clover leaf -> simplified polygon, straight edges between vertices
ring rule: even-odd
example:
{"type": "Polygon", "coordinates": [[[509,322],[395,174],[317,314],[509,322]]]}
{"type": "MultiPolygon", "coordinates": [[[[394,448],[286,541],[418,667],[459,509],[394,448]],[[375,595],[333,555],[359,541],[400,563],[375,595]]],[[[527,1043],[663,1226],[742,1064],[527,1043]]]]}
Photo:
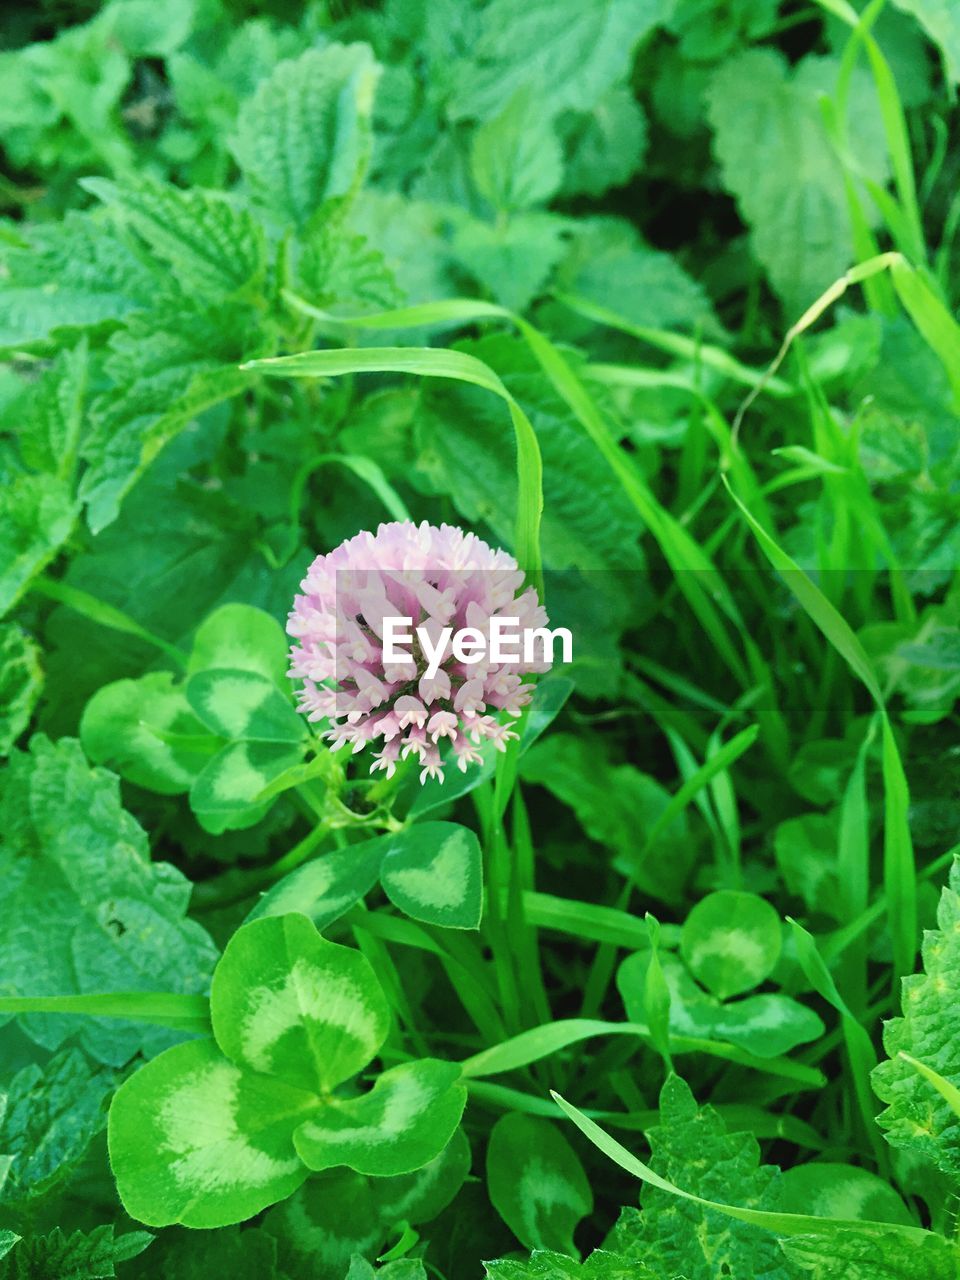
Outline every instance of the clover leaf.
{"type": "Polygon", "coordinates": [[[110,1158],[121,1199],[130,1215],[150,1225],[221,1226],[241,1221],[293,1193],[313,1170],[342,1166],[373,1176],[408,1174],[430,1162],[445,1148],[459,1123],[467,1095],[457,1065],[429,1059],[404,1063],[383,1073],[366,1093],[347,1083],[374,1058],[386,1038],[391,1017],[380,982],[360,952],[324,940],[307,916],[289,913],[248,922],[233,935],[214,973],[211,995],[212,1039],[192,1041],[162,1053],[126,1080],[113,1099],[108,1126],[110,1158]]]}

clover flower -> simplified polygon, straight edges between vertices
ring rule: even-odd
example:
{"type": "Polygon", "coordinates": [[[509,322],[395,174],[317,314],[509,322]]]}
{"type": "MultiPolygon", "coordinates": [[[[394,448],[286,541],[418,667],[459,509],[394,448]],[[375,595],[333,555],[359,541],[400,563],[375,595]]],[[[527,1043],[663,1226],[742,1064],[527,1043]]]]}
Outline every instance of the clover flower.
{"type": "Polygon", "coordinates": [[[350,742],[356,754],[369,744],[377,748],[371,771],[382,768],[391,778],[399,760],[415,752],[421,765],[420,781],[444,775],[440,747],[447,742],[460,770],[481,759],[479,745],[490,740],[499,751],[517,734],[497,717],[516,717],[530,700],[534,686],[521,677],[550,668],[545,649],[524,651],[519,638],[548,623],[534,588],[523,589],[523,574],[513,557],[454,526],[407,522],[382,523],[375,534],[363,531],[311,564],[288,619],[287,633],[299,642],[292,647],[290,677],[303,680],[298,707],[312,721],[329,719],[331,727],[323,734],[335,750],[350,742]],[[388,661],[391,642],[401,618],[411,619],[404,661],[388,661]],[[483,637],[467,662],[449,640],[468,627],[483,637]],[[491,660],[492,629],[499,629],[517,657],[495,663],[491,660]]]}

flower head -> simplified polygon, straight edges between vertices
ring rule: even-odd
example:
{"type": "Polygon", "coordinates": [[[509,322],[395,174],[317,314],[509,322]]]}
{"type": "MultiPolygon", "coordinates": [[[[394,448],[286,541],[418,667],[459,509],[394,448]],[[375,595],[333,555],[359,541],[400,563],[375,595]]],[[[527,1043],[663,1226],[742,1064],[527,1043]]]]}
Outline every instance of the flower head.
{"type": "Polygon", "coordinates": [[[488,739],[501,751],[515,734],[498,716],[517,717],[531,697],[533,687],[522,676],[550,668],[546,652],[526,653],[520,637],[547,624],[547,616],[533,588],[523,588],[523,574],[512,556],[453,526],[391,522],[358,534],[312,562],[289,617],[287,631],[294,639],[290,676],[303,681],[298,707],[312,720],[329,719],[324,737],[337,747],[351,743],[355,752],[372,743],[378,748],[372,767],[392,776],[400,759],[414,752],[419,757],[422,778],[443,776],[440,748],[448,740],[460,770],[481,759],[477,747],[488,739]],[[401,660],[387,659],[386,633],[398,635],[398,618],[411,620],[404,630],[410,639],[401,660]],[[494,630],[499,630],[508,659],[492,661],[494,630]],[[475,643],[469,652],[451,642],[468,627],[475,643]]]}

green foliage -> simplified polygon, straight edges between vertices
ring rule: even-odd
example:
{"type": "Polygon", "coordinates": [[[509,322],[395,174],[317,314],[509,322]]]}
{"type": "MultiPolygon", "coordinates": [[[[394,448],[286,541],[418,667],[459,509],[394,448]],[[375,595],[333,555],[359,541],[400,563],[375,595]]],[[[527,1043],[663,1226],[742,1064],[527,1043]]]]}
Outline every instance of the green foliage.
{"type": "Polygon", "coordinates": [[[389,1010],[375,973],[360,953],[325,941],[306,917],[290,914],[250,922],[234,934],[214,973],[211,991],[212,1040],[194,1040],[167,1050],[131,1076],[115,1094],[109,1117],[110,1158],[122,1201],[131,1215],[156,1227],[173,1223],[210,1228],[241,1221],[293,1193],[313,1170],[342,1166],[379,1176],[411,1173],[432,1161],[448,1143],[459,1122],[466,1098],[458,1066],[425,1058],[383,1071],[369,1092],[350,1097],[333,1091],[363,1068],[380,1049],[389,1027],[389,1010]]]}
{"type": "Polygon", "coordinates": [[[774,0],[310,0],[261,6],[216,0],[45,0],[0,11],[0,1159],[0,1279],[99,1276],[265,1280],[574,1280],[955,1280],[960,1087],[954,1030],[959,869],[935,906],[960,821],[956,712],[960,686],[960,347],[954,93],[960,50],[954,7],[935,0],[779,4],[774,0]],[[574,645],[573,663],[541,676],[510,740],[422,785],[409,755],[387,777],[298,711],[284,622],[314,558],[386,520],[455,524],[515,556],[574,645]]]}

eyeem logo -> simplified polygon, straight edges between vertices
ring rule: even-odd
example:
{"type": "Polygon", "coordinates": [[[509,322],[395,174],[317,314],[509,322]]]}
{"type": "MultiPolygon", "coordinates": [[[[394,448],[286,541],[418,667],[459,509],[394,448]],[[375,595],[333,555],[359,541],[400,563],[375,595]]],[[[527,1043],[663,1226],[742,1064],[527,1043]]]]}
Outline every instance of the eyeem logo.
{"type": "Polygon", "coordinates": [[[527,664],[543,662],[554,663],[554,643],[560,642],[562,663],[572,663],[572,633],[566,628],[529,627],[519,630],[520,618],[492,616],[489,623],[489,635],[478,628],[468,626],[454,631],[452,627],[432,628],[418,626],[412,631],[413,621],[411,617],[384,617],[383,622],[383,657],[385,664],[414,664],[416,660],[408,647],[416,641],[427,662],[425,678],[432,679],[450,654],[459,662],[469,665],[485,662],[495,665],[523,662],[527,664]]]}

